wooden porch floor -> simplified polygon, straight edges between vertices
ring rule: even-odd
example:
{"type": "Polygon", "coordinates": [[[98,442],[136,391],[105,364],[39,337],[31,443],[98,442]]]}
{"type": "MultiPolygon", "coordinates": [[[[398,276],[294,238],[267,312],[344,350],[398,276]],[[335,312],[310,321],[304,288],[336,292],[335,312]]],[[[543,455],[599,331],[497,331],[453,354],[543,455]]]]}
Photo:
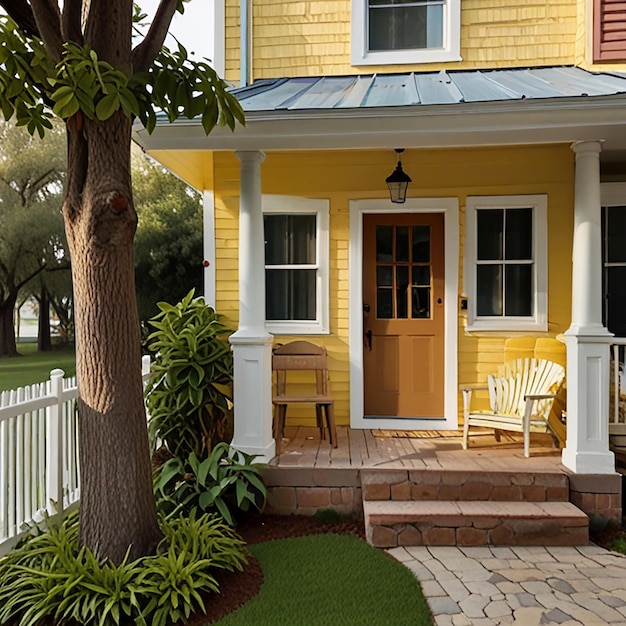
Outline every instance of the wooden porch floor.
{"type": "Polygon", "coordinates": [[[462,450],[461,432],[423,431],[417,436],[409,436],[401,431],[355,430],[345,427],[338,427],[338,448],[331,448],[327,439],[320,441],[319,432],[315,427],[286,426],[282,447],[282,454],[271,461],[270,465],[276,467],[343,469],[376,468],[481,471],[568,472],[561,462],[561,450],[555,448],[550,435],[531,434],[530,458],[524,458],[522,436],[515,433],[503,433],[501,441],[497,443],[492,431],[470,436],[470,449],[462,450]]]}

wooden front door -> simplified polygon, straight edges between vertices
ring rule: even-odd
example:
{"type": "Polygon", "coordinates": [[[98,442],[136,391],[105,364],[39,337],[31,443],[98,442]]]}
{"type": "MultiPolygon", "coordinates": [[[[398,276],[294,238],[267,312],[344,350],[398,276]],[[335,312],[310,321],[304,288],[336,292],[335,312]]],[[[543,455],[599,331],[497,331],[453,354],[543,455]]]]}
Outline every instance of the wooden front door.
{"type": "Polygon", "coordinates": [[[444,218],[442,213],[422,214],[368,214],[364,215],[363,269],[364,387],[364,413],[366,417],[397,417],[442,418],[444,410],[444,218]]]}

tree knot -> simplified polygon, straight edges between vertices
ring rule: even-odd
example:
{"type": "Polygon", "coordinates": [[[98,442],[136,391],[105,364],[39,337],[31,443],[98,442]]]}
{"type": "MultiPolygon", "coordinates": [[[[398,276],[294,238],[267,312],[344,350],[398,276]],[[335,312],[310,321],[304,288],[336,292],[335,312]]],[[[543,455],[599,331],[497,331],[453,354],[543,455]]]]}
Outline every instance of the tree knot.
{"type": "Polygon", "coordinates": [[[112,212],[117,215],[123,213],[128,207],[128,201],[127,197],[122,194],[118,192],[112,192],[109,202],[111,207],[112,212]]]}

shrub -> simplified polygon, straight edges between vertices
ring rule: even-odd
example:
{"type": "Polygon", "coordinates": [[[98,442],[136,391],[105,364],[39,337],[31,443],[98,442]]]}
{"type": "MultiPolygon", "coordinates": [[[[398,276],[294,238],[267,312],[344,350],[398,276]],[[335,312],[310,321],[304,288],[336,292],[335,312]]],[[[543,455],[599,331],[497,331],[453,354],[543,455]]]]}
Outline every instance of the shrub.
{"type": "Polygon", "coordinates": [[[186,459],[193,451],[198,458],[205,458],[215,444],[232,439],[232,354],[225,336],[232,332],[222,324],[220,316],[200,298],[193,298],[193,289],[176,305],[159,302],[160,313],[149,322],[155,330],[149,335],[149,348],[155,355],[146,392],[146,402],[150,416],[149,429],[153,444],[160,438],[175,456],[186,459]]]}
{"type": "Polygon", "coordinates": [[[256,457],[234,449],[224,442],[216,446],[208,457],[201,462],[193,451],[185,463],[176,456],[165,462],[156,477],[154,487],[157,505],[161,512],[168,514],[178,510],[184,515],[190,515],[195,509],[205,512],[215,512],[221,514],[228,524],[233,525],[238,517],[253,510],[262,510],[266,500],[266,488],[261,477],[261,472],[264,466],[253,462],[256,457]]]}
{"type": "Polygon", "coordinates": [[[36,529],[0,562],[0,624],[14,623],[20,626],[38,626],[44,619],[56,623],[72,622],[87,626],[114,626],[130,624],[160,626],[186,620],[196,610],[206,611],[202,594],[219,591],[214,573],[221,570],[241,571],[246,561],[244,542],[215,515],[203,515],[196,519],[193,514],[188,518],[160,519],[164,536],[156,555],[130,561],[126,558],[118,565],[97,559],[89,549],[78,546],[78,513],[72,513],[59,525],[50,525],[47,531],[36,529]]]}

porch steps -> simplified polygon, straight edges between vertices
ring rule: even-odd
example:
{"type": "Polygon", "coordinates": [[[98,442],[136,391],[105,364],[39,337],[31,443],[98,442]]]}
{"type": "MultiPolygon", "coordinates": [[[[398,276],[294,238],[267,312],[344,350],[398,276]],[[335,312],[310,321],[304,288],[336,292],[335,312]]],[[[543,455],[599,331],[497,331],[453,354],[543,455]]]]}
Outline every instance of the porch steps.
{"type": "Polygon", "coordinates": [[[415,545],[446,545],[469,546],[500,545],[545,545],[560,546],[587,545],[589,538],[589,520],[586,514],[569,502],[569,487],[567,475],[559,473],[525,473],[500,471],[376,470],[362,469],[361,474],[364,514],[367,540],[374,546],[384,548],[415,545]]]}

